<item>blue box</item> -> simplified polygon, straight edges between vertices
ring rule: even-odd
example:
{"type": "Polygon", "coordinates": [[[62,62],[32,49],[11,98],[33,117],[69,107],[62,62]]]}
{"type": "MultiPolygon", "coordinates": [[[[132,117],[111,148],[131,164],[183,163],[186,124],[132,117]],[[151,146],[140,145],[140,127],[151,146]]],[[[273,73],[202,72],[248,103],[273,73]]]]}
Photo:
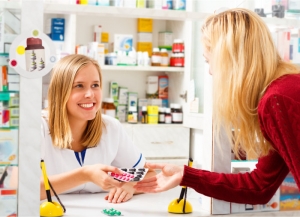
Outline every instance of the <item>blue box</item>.
{"type": "Polygon", "coordinates": [[[64,28],[65,24],[65,19],[63,18],[52,18],[51,21],[51,26],[59,26],[64,28]]]}
{"type": "Polygon", "coordinates": [[[52,33],[51,32],[50,37],[53,41],[64,41],[64,34],[62,33],[56,33],[58,34],[54,33],[52,33]]]}
{"type": "Polygon", "coordinates": [[[64,27],[55,26],[51,26],[51,34],[64,34],[64,27]]]}

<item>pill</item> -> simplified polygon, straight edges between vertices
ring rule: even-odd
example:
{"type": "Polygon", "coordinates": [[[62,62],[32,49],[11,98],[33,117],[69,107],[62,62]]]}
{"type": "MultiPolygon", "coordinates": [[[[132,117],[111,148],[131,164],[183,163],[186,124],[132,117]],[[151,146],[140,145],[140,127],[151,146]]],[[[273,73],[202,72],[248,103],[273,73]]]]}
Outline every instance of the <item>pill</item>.
{"type": "Polygon", "coordinates": [[[131,169],[128,170],[130,171],[136,171],[136,169],[135,168],[131,168],[131,169]]]}
{"type": "Polygon", "coordinates": [[[141,179],[138,177],[136,177],[132,180],[135,181],[139,181],[141,179]]]}
{"type": "Polygon", "coordinates": [[[145,168],[138,168],[138,171],[145,171],[145,168]]]}
{"type": "Polygon", "coordinates": [[[143,176],[144,172],[136,172],[136,174],[142,174],[143,176]]]}
{"type": "Polygon", "coordinates": [[[127,169],[125,168],[121,168],[121,170],[127,172],[127,169]]]}

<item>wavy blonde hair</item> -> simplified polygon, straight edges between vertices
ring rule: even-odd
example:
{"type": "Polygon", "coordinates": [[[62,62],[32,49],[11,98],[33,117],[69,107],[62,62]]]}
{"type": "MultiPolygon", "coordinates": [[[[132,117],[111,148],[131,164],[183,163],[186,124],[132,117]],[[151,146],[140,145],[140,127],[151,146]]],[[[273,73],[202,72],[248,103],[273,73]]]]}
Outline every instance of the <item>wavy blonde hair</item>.
{"type": "MultiPolygon", "coordinates": [[[[69,123],[68,117],[68,113],[66,105],[71,93],[72,87],[76,74],[80,69],[88,64],[92,63],[96,68],[99,74],[100,82],[100,88],[102,88],[102,77],[100,68],[98,62],[86,56],[82,55],[75,54],[73,55],[69,55],[61,59],[54,67],[52,71],[52,75],[48,91],[48,96],[49,128],[52,140],[54,146],[61,148],[71,148],[71,144],[73,139],[71,129],[69,123]]],[[[96,117],[92,120],[89,120],[85,131],[81,140],[83,146],[88,147],[93,147],[97,145],[100,140],[102,133],[103,126],[101,114],[101,109],[96,113],[96,117]]]]}
{"type": "Polygon", "coordinates": [[[252,153],[256,157],[267,155],[272,147],[264,138],[260,129],[258,114],[258,104],[266,89],[272,81],[285,74],[294,74],[299,73],[299,69],[294,65],[283,61],[279,55],[268,28],[261,18],[255,13],[246,9],[231,9],[208,17],[201,28],[203,44],[210,55],[210,65],[213,76],[213,125],[215,134],[219,135],[221,127],[224,127],[227,135],[233,142],[232,150],[238,157],[241,153],[246,154],[252,153]]]}

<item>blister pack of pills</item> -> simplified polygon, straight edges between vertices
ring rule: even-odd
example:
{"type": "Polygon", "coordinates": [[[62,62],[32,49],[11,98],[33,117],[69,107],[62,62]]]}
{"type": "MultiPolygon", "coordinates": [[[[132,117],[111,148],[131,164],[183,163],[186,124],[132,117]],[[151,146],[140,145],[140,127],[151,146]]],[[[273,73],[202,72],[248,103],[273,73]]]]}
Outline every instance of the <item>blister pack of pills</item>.
{"type": "Polygon", "coordinates": [[[124,182],[137,182],[142,180],[145,176],[148,171],[148,168],[118,168],[124,172],[123,174],[118,174],[110,172],[108,174],[114,178],[115,179],[124,182]]]}

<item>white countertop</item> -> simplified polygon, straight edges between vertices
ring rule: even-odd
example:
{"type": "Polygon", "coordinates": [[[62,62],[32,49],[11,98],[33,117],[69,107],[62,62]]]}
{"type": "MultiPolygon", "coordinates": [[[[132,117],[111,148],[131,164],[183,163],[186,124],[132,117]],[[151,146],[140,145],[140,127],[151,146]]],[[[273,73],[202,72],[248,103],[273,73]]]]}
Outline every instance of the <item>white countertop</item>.
{"type": "MultiPolygon", "coordinates": [[[[103,197],[108,193],[86,194],[72,194],[60,195],[60,199],[66,208],[66,213],[63,215],[67,217],[74,216],[83,216],[85,217],[108,216],[102,213],[102,209],[108,209],[113,208],[120,211],[123,216],[147,216],[156,217],[172,216],[176,217],[189,216],[212,216],[206,211],[201,210],[198,194],[192,189],[188,189],[187,199],[192,205],[194,211],[190,214],[174,214],[168,213],[168,205],[173,199],[178,198],[181,190],[181,188],[179,187],[166,192],[154,194],[145,194],[135,195],[131,200],[124,203],[116,204],[108,203],[103,197]]],[[[300,211],[280,211],[276,212],[269,212],[249,213],[231,214],[225,216],[235,216],[233,217],[242,216],[300,216],[300,211]]],[[[56,201],[55,196],[52,200],[56,201]]],[[[213,215],[217,217],[221,215],[213,215]]]]}

